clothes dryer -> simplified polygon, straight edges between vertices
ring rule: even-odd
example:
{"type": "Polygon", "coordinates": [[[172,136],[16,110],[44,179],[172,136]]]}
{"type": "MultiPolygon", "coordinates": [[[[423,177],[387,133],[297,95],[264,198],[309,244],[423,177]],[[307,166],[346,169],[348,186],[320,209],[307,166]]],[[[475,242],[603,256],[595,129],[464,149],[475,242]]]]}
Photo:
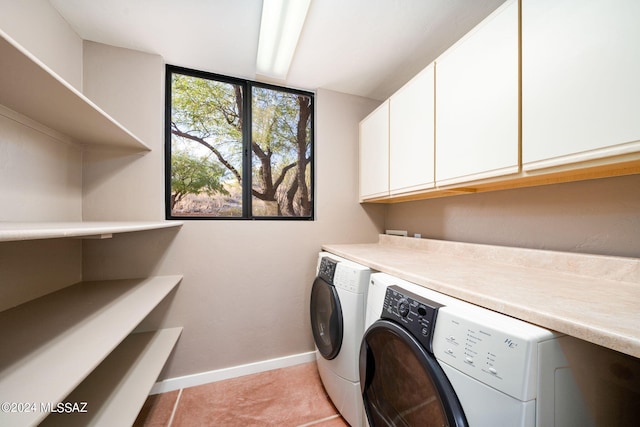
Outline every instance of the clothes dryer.
{"type": "Polygon", "coordinates": [[[310,306],[311,323],[316,349],[318,369],[322,382],[330,398],[345,420],[353,427],[366,426],[359,381],[359,372],[358,368],[360,343],[364,332],[365,306],[367,292],[371,272],[369,268],[326,252],[320,252],[317,273],[312,287],[310,306]]]}
{"type": "Polygon", "coordinates": [[[526,427],[631,426],[637,424],[640,401],[640,363],[637,359],[479,307],[382,273],[372,274],[367,306],[367,330],[363,338],[360,354],[360,382],[367,416],[371,427],[402,426],[426,427],[430,426],[483,427],[503,426],[526,427]],[[377,320],[371,319],[377,311],[377,320]]]}

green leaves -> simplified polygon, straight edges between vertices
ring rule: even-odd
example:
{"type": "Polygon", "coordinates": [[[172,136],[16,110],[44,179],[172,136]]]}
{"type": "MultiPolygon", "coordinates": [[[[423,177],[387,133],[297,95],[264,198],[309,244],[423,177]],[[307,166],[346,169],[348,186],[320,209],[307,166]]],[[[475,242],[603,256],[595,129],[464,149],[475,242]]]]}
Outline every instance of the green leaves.
{"type": "Polygon", "coordinates": [[[217,163],[212,161],[210,157],[198,157],[187,151],[172,152],[171,163],[172,208],[188,194],[195,194],[204,193],[210,196],[216,193],[229,194],[222,184],[221,179],[227,171],[217,163]]]}

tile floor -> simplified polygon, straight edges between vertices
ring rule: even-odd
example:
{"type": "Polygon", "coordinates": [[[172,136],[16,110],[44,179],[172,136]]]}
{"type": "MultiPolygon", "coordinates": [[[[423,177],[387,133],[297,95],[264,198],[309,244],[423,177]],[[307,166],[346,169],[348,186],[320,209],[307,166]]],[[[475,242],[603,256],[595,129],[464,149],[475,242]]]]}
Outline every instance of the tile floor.
{"type": "Polygon", "coordinates": [[[316,362],[294,366],[183,389],[156,395],[149,396],[134,426],[173,427],[199,426],[234,427],[269,426],[290,427],[349,427],[332,404],[323,387],[316,368],[316,362]]]}

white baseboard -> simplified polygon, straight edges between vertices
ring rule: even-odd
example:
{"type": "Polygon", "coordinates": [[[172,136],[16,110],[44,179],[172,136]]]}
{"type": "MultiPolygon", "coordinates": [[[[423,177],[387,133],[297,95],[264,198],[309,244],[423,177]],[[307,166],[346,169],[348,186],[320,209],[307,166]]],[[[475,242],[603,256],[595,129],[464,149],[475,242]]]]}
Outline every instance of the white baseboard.
{"type": "Polygon", "coordinates": [[[316,360],[316,351],[292,355],[228,368],[195,374],[163,380],[156,383],[151,390],[150,394],[157,394],[194,386],[205,384],[255,373],[292,366],[304,363],[312,362],[316,360]]]}

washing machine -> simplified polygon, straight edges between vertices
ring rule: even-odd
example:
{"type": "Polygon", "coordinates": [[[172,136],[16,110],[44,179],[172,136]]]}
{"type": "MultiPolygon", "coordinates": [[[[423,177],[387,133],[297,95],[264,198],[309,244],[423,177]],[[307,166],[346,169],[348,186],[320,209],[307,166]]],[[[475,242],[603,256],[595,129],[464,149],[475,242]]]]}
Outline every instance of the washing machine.
{"type": "Polygon", "coordinates": [[[459,300],[382,273],[371,274],[366,320],[367,329],[363,338],[360,353],[360,380],[366,414],[371,427],[391,426],[524,427],[636,426],[640,415],[640,365],[638,359],[521,321],[459,300]]]}
{"type": "Polygon", "coordinates": [[[343,418],[353,427],[366,426],[366,421],[359,381],[359,353],[361,340],[364,332],[365,308],[366,298],[371,272],[369,268],[326,252],[320,252],[317,273],[312,288],[310,302],[311,325],[316,348],[318,370],[326,391],[343,418]]]}

